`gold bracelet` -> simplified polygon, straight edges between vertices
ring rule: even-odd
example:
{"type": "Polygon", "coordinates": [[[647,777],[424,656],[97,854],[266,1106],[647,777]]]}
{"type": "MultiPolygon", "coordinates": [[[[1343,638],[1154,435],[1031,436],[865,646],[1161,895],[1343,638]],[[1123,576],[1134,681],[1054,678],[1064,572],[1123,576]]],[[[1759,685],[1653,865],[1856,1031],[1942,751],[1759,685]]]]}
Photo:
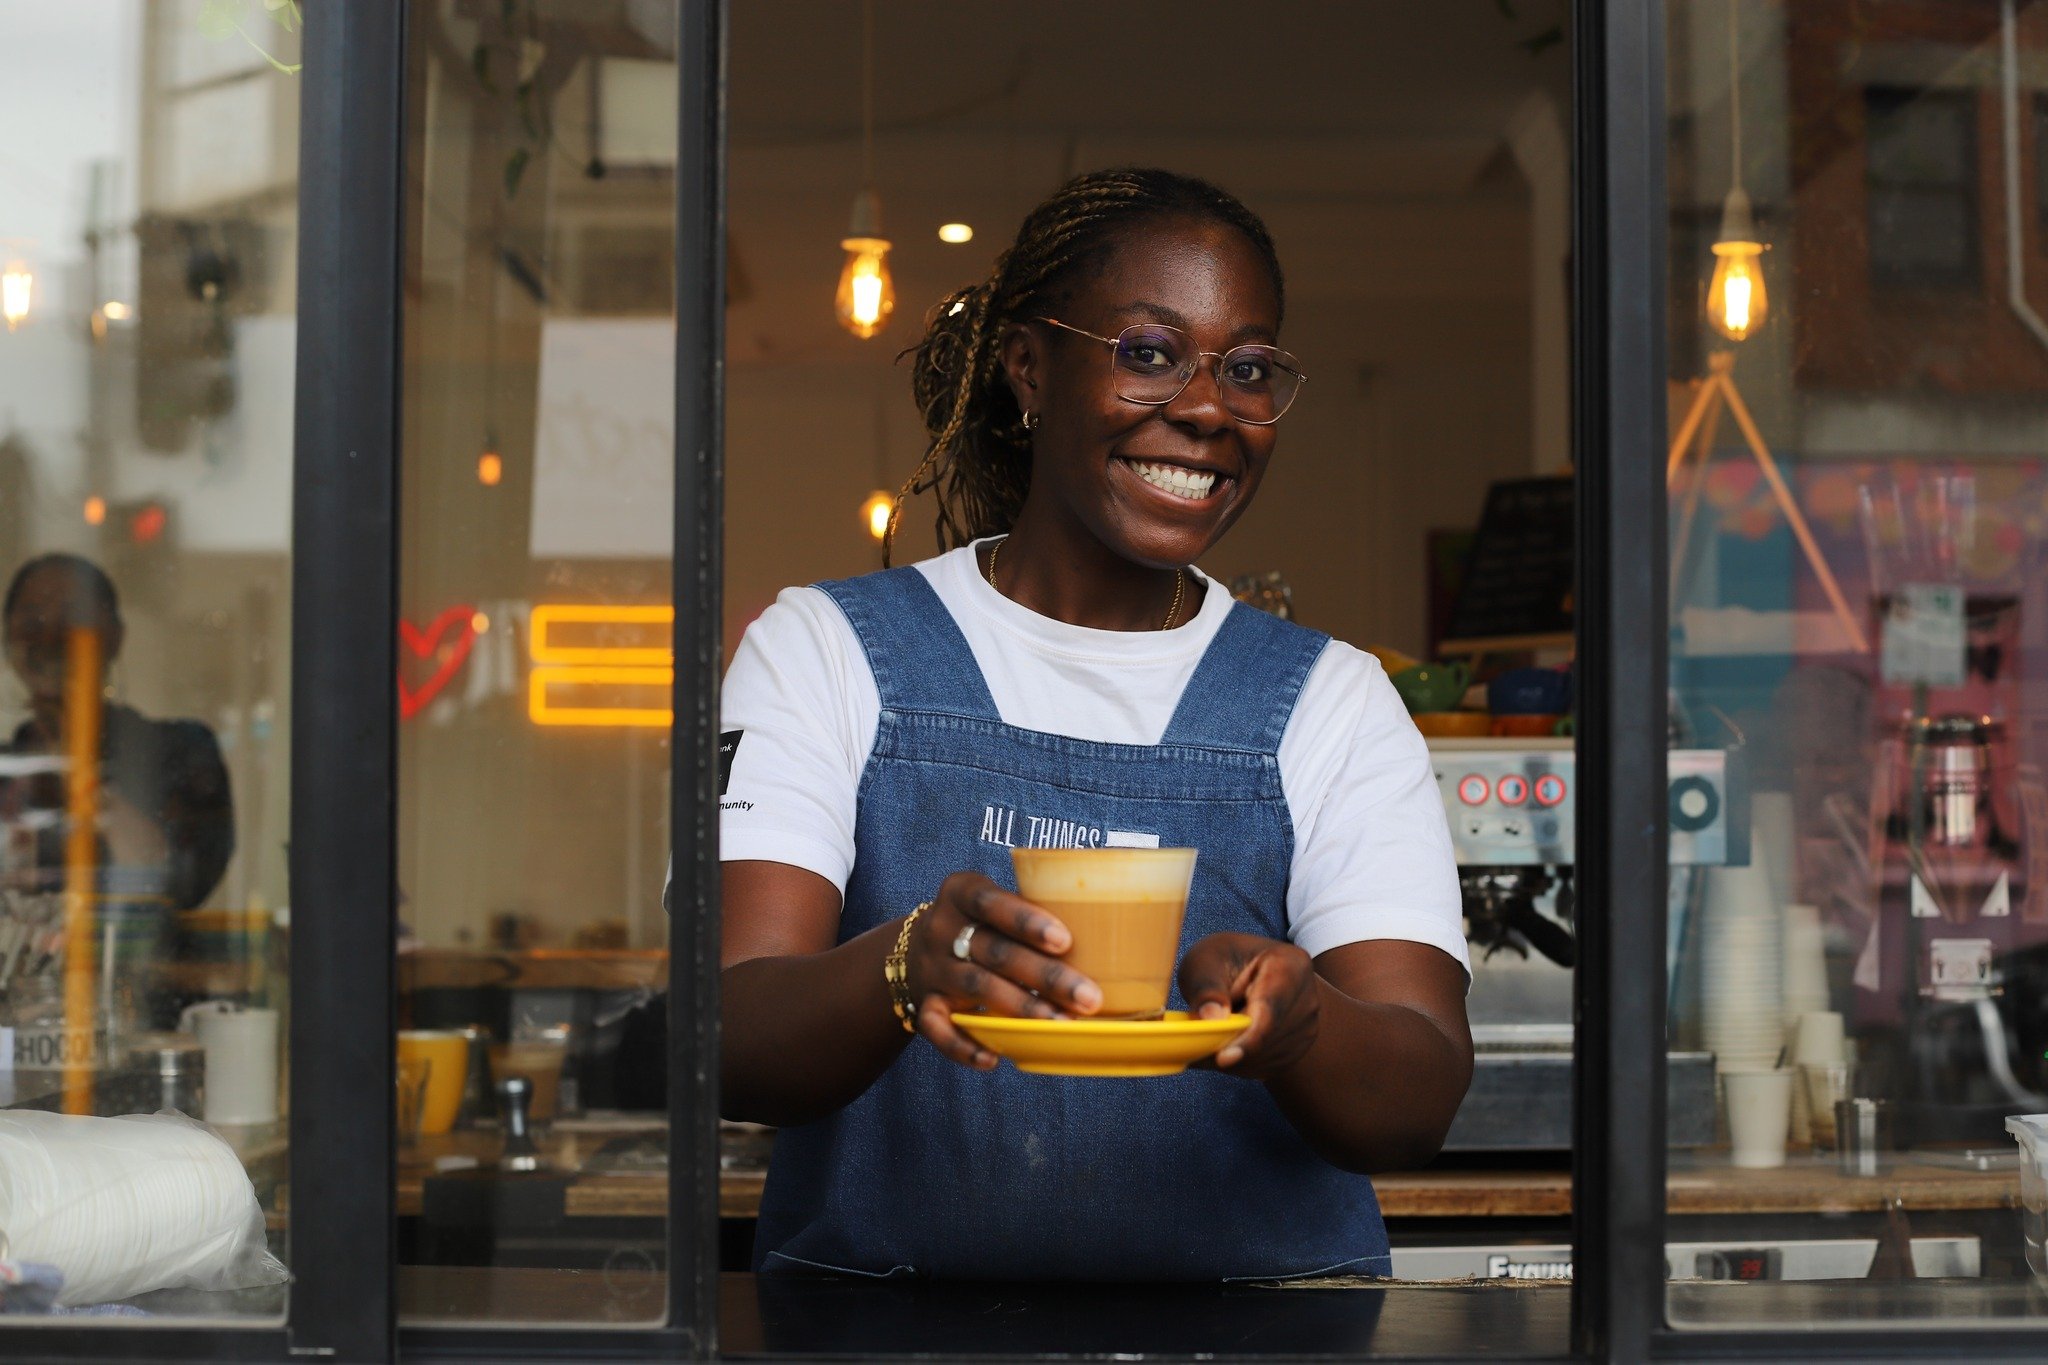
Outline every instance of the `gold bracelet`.
{"type": "Polygon", "coordinates": [[[906,1033],[915,1033],[916,1004],[911,995],[907,977],[907,954],[914,926],[920,915],[931,907],[930,901],[916,907],[904,920],[894,947],[885,960],[885,978],[891,998],[891,1007],[906,1033]]]}

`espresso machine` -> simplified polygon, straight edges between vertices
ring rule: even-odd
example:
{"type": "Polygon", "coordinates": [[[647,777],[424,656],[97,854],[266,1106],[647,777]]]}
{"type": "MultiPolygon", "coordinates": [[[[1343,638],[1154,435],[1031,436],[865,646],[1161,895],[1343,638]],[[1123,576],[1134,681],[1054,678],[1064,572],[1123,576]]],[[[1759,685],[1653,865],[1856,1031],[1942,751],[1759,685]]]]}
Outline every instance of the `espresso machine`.
{"type": "MultiPolygon", "coordinates": [[[[1570,738],[1435,738],[1428,741],[1458,865],[1474,981],[1467,1002],[1475,1046],[1475,1080],[1446,1144],[1448,1151],[1561,1150],[1570,1147],[1570,1066],[1573,1037],[1572,975],[1576,960],[1575,823],[1576,755],[1570,738]]],[[[1668,754],[1670,861],[1675,868],[1747,862],[1748,809],[1737,749],[1682,748],[1668,754]]],[[[1706,1145],[1714,1139],[1714,1074],[1711,1053],[1674,1051],[1669,1058],[1669,1134],[1672,1145],[1706,1145]]]]}

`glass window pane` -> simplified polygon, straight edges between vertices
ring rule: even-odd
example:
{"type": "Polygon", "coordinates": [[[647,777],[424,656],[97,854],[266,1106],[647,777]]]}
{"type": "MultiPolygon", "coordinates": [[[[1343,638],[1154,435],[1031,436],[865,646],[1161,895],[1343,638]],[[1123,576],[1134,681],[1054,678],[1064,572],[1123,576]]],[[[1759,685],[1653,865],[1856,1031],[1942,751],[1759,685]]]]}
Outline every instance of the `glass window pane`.
{"type": "Polygon", "coordinates": [[[1997,6],[1668,0],[1672,222],[1726,224],[1717,256],[1685,246],[1673,256],[1670,490],[1672,628],[1671,1046],[1713,1054],[1717,1085],[1670,1112],[1669,1319],[1687,1328],[2028,1323],[2040,1314],[2042,1158],[2024,1116],[2048,1114],[2040,972],[2048,931],[2048,733],[2043,688],[2048,478],[2038,435],[2048,414],[2048,270],[2022,169],[2035,167],[2030,106],[2025,72],[2048,40],[2039,6],[2019,6],[2007,48],[1997,6]],[[1754,207],[1755,274],[1706,273],[1731,258],[1731,144],[1740,112],[1740,183],[1754,207]],[[1704,760],[1730,775],[1714,817],[1680,800],[1681,772],[1704,760]],[[2007,222],[2023,233],[2010,295],[2002,276],[2007,222]],[[1735,325],[1745,282],[1750,325],[1735,325]]]}
{"type": "Polygon", "coordinates": [[[201,3],[50,5],[8,0],[0,8],[11,51],[0,121],[13,134],[0,165],[0,571],[8,575],[0,714],[0,1217],[4,1324],[34,1323],[47,1310],[120,1303],[163,1317],[274,1323],[282,1317],[289,1223],[286,1096],[288,754],[298,79],[297,7],[248,6],[237,28],[201,3]]]}
{"type": "Polygon", "coordinates": [[[413,117],[408,222],[401,592],[399,1186],[401,1318],[408,1323],[655,1325],[665,1316],[667,1163],[665,1037],[668,933],[662,900],[668,829],[676,8],[436,3],[413,6],[409,51],[413,117]]]}

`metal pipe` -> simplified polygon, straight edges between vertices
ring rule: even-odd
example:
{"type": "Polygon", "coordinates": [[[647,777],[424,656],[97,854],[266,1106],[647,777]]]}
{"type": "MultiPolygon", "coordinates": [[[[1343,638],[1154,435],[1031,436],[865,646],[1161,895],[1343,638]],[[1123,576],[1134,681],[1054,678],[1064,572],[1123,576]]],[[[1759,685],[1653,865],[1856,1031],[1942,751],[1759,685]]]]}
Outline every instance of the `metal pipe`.
{"type": "Polygon", "coordinates": [[[2001,0],[2001,77],[2004,187],[2005,191],[2008,302],[2014,313],[2044,346],[2048,346],[2048,324],[2026,299],[2021,195],[2016,0],[2001,0]]]}
{"type": "Polygon", "coordinates": [[[93,1070],[97,1054],[94,915],[97,888],[102,646],[100,631],[88,626],[72,626],[68,636],[64,723],[64,740],[68,758],[65,906],[64,1028],[66,1040],[61,1106],[66,1114],[83,1115],[92,1112],[93,1070]]]}

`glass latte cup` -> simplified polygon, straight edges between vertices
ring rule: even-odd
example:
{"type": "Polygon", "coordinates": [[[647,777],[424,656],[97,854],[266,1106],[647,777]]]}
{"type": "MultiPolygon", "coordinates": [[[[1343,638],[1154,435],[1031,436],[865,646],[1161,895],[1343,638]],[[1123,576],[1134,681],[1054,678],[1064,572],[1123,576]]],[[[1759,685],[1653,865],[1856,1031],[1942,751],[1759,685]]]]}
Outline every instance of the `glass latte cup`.
{"type": "Polygon", "coordinates": [[[1073,938],[1063,960],[1095,981],[1103,993],[1103,1005],[1094,1017],[1106,1019],[1156,1019],[1163,1015],[1174,971],[1183,920],[1197,855],[1193,848],[1013,849],[1012,853],[1020,895],[1061,919],[1073,938]]]}

